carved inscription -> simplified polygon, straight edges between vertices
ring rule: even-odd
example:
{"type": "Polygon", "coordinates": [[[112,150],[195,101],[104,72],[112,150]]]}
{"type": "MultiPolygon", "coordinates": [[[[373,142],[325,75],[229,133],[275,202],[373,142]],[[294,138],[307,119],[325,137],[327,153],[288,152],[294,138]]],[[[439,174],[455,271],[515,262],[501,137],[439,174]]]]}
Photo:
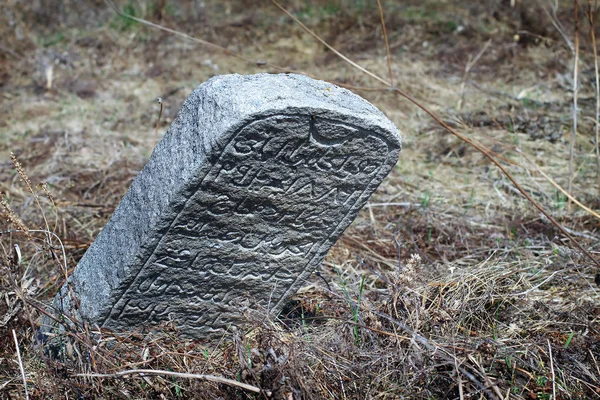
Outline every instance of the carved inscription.
{"type": "Polygon", "coordinates": [[[365,191],[373,179],[389,161],[390,152],[388,144],[382,137],[340,121],[311,116],[311,115],[272,115],[247,124],[231,137],[212,166],[204,176],[198,177],[195,191],[134,277],[115,292],[121,294],[102,321],[105,327],[126,329],[138,325],[153,325],[165,321],[173,321],[181,327],[207,333],[235,324],[241,317],[238,305],[246,299],[272,309],[280,309],[287,295],[317,266],[337,237],[349,222],[347,216],[356,214],[358,200],[368,195],[365,191]]]}

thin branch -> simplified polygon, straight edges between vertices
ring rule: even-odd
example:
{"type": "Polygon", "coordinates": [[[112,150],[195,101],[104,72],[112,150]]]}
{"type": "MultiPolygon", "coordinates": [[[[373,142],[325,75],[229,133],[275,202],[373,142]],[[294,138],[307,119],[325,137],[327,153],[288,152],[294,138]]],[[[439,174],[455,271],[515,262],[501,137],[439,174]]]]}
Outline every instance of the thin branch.
{"type": "Polygon", "coordinates": [[[456,357],[457,356],[454,356],[455,366],[457,374],[458,387],[459,391],[459,400],[464,400],[464,394],[462,381],[460,372],[459,371],[458,361],[456,357]]]}
{"type": "Polygon", "coordinates": [[[467,357],[475,366],[477,366],[480,371],[480,376],[482,376],[484,380],[486,385],[488,388],[492,388],[500,400],[503,398],[502,394],[499,389],[497,385],[498,384],[493,383],[487,375],[484,368],[477,361],[473,356],[469,354],[467,357]]]}
{"type": "Polygon", "coordinates": [[[572,53],[575,53],[574,47],[564,29],[558,18],[556,13],[558,8],[558,4],[557,0],[551,8],[552,12],[548,11],[548,10],[545,6],[541,5],[543,9],[546,13],[555,29],[559,32],[565,42],[572,53]]]}
{"type": "Polygon", "coordinates": [[[388,38],[382,6],[380,0],[377,0],[378,7],[380,15],[381,23],[382,28],[385,42],[387,58],[388,70],[390,83],[393,88],[394,83],[391,64],[391,55],[388,38]]]}
{"type": "Polygon", "coordinates": [[[471,70],[476,64],[480,59],[491,44],[492,40],[490,38],[476,56],[472,60],[469,55],[470,60],[466,64],[463,76],[461,87],[460,97],[457,106],[458,111],[462,108],[466,87],[468,76],[471,70]]]}
{"type": "Polygon", "coordinates": [[[204,40],[196,38],[176,30],[168,28],[164,26],[121,12],[112,0],[105,0],[106,3],[112,8],[114,12],[123,17],[154,28],[160,30],[167,32],[203,45],[218,51],[222,52],[227,55],[256,65],[265,65],[280,71],[289,72],[288,69],[274,65],[264,61],[252,60],[231,51],[226,48],[204,40]]]}
{"type": "Polygon", "coordinates": [[[152,375],[160,376],[162,375],[183,378],[204,380],[238,387],[253,392],[258,393],[262,392],[260,388],[233,380],[212,375],[182,373],[162,370],[140,369],[136,369],[130,370],[121,371],[110,374],[97,374],[93,373],[83,374],[77,374],[74,376],[83,377],[108,378],[126,377],[129,375],[141,375],[139,376],[152,375]]]}
{"type": "MultiPolygon", "coordinates": [[[[474,375],[469,372],[465,369],[459,366],[456,354],[452,354],[445,348],[450,347],[456,349],[456,346],[435,343],[428,340],[397,320],[386,314],[370,309],[373,313],[386,319],[398,326],[412,337],[398,335],[398,334],[378,329],[349,320],[340,317],[328,315],[315,317],[306,317],[305,320],[338,320],[344,323],[366,329],[376,333],[402,340],[413,340],[421,344],[434,354],[448,362],[454,364],[458,372],[461,373],[471,380],[479,389],[487,393],[490,398],[494,398],[493,394],[486,390],[490,387],[494,388],[496,392],[499,389],[485,376],[485,372],[472,358],[471,361],[482,371],[484,379],[486,379],[488,385],[487,387],[477,380],[474,375]]],[[[527,375],[531,375],[527,371],[519,368],[516,369],[527,375]]],[[[338,294],[330,290],[331,295],[339,296],[338,294]]]]}
{"type": "Polygon", "coordinates": [[[552,348],[549,339],[547,341],[549,354],[551,371],[552,377],[552,391],[553,395],[551,399],[556,400],[556,379],[555,375],[553,357],[552,352],[552,348]]]}
{"type": "MultiPolygon", "coordinates": [[[[573,98],[572,119],[573,119],[569,150],[569,173],[568,192],[572,194],[572,189],[574,177],[574,171],[573,162],[578,120],[577,116],[578,112],[578,92],[579,86],[578,82],[579,56],[579,22],[578,15],[579,13],[578,0],[574,0],[574,12],[575,34],[575,49],[573,67],[573,98]]],[[[568,211],[571,212],[571,201],[569,197],[568,206],[568,211]]]]}
{"type": "MultiPolygon", "coordinates": [[[[445,351],[444,349],[433,345],[429,340],[415,332],[403,323],[392,317],[384,313],[372,310],[374,314],[386,319],[406,332],[411,335],[413,339],[421,344],[430,351],[437,354],[441,358],[453,364],[455,364],[453,356],[445,351]],[[435,351],[437,350],[443,350],[441,351],[435,351]]],[[[487,387],[480,382],[474,375],[464,368],[456,365],[457,369],[479,388],[483,392],[487,394],[489,398],[494,399],[496,398],[493,393],[489,391],[487,387]]]]}
{"type": "Polygon", "coordinates": [[[160,106],[160,109],[157,121],[155,128],[154,137],[154,147],[156,147],[157,141],[157,135],[160,122],[163,110],[163,101],[161,97],[159,97],[158,96],[157,101],[160,106]]]}
{"type": "Polygon", "coordinates": [[[552,179],[552,178],[542,171],[540,167],[536,164],[517,148],[516,151],[537,170],[537,172],[541,174],[544,178],[558,190],[565,195],[568,199],[572,201],[578,206],[596,218],[600,220],[600,214],[591,209],[583,204],[579,201],[566,190],[552,179]]]}
{"type": "Polygon", "coordinates": [[[68,270],[66,253],[65,248],[62,241],[60,237],[53,232],[49,230],[27,230],[27,231],[20,229],[10,229],[6,230],[0,231],[0,235],[4,234],[15,233],[22,233],[28,235],[33,232],[34,233],[43,233],[49,236],[54,236],[58,240],[61,247],[63,259],[62,265],[64,268],[63,274],[64,272],[65,279],[68,279],[68,270]]]}
{"type": "Polygon", "coordinates": [[[309,28],[305,25],[297,18],[275,0],[271,0],[274,5],[287,15],[295,22],[314,38],[343,60],[350,64],[350,65],[371,77],[379,82],[384,84],[389,87],[394,86],[389,82],[359,65],[354,62],[334,48],[326,42],[309,28]]]}
{"type": "MultiPolygon", "coordinates": [[[[549,176],[532,160],[516,146],[511,146],[488,136],[487,139],[492,141],[497,145],[516,152],[530,164],[535,168],[531,169],[519,163],[509,159],[496,152],[489,150],[491,154],[505,162],[518,167],[528,172],[533,172],[537,171],[539,173],[552,185],[582,209],[594,217],[600,220],[600,214],[599,214],[583,204],[570,194],[561,186],[549,176]]],[[[505,130],[495,119],[494,121],[500,130],[505,130]]],[[[592,122],[594,121],[592,117],[585,117],[590,119],[592,122]]]]}
{"type": "Polygon", "coordinates": [[[16,349],[20,369],[25,389],[26,399],[29,400],[29,396],[28,391],[26,377],[25,372],[20,353],[19,345],[16,333],[14,329],[12,331],[16,349]]]}
{"type": "Polygon", "coordinates": [[[595,77],[596,101],[595,128],[595,137],[597,169],[598,190],[600,196],[600,122],[600,72],[598,60],[598,52],[596,43],[595,28],[595,13],[597,9],[597,4],[595,4],[593,13],[592,10],[591,0],[588,0],[588,16],[590,27],[590,32],[592,43],[594,57],[595,77]]]}
{"type": "MultiPolygon", "coordinates": [[[[513,184],[522,195],[555,226],[580,250],[600,269],[600,262],[587,250],[566,231],[558,221],[529,195],[509,172],[492,156],[486,148],[467,137],[461,134],[452,128],[433,112],[423,106],[407,94],[398,89],[394,89],[395,91],[421,109],[445,129],[457,137],[473,147],[481,153],[497,167],[513,184]]],[[[598,275],[600,276],[600,271],[598,275]]]]}
{"type": "MultiPolygon", "coordinates": [[[[168,28],[164,26],[150,22],[150,21],[121,12],[117,7],[112,0],[104,0],[114,12],[122,17],[126,18],[151,27],[160,30],[167,32],[191,41],[208,47],[221,52],[226,55],[230,56],[254,65],[262,66],[266,66],[283,73],[295,73],[307,76],[315,79],[319,79],[305,72],[283,67],[261,60],[255,60],[245,57],[226,48],[198,38],[194,37],[173,29],[168,28]]],[[[332,83],[345,88],[353,90],[374,91],[385,91],[389,89],[385,88],[366,88],[353,86],[342,82],[330,81],[332,83]]],[[[383,81],[387,86],[391,86],[387,82],[383,81]]]]}

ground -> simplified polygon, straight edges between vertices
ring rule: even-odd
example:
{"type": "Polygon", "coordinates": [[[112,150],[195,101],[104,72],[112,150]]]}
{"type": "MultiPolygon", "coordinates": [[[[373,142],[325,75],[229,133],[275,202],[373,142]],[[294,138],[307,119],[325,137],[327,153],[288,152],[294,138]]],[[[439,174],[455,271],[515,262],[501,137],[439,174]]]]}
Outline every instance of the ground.
{"type": "Polygon", "coordinates": [[[571,1],[484,0],[479,2],[418,0],[380,2],[389,45],[389,65],[378,2],[362,0],[281,1],[281,5],[319,37],[312,36],[272,2],[132,0],[117,2],[118,10],[186,34],[187,38],[118,16],[107,0],[33,2],[14,0],[0,4],[0,103],[0,191],[3,197],[0,227],[0,398],[33,398],[403,398],[600,399],[600,291],[593,281],[599,267],[524,196],[508,177],[476,148],[478,142],[552,218],[598,262],[600,247],[596,71],[590,24],[598,13],[582,1],[577,16],[571,1]],[[379,107],[402,131],[403,147],[398,164],[307,284],[291,301],[284,315],[266,318],[263,309],[248,313],[249,329],[216,345],[178,339],[175,328],[166,325],[161,336],[118,335],[88,327],[71,328],[60,339],[61,353],[52,358],[36,341],[37,326],[47,305],[105,223],[192,89],[212,76],[220,74],[295,71],[346,86],[379,107]],[[166,372],[217,375],[260,388],[260,394],[230,384],[171,375],[166,372]],[[167,371],[159,376],[91,377],[77,374],[110,373],[140,368],[167,371]],[[323,41],[376,76],[378,80],[342,59],[323,41]],[[449,129],[476,145],[465,142],[433,119],[426,110],[440,117],[449,129]],[[588,208],[578,206],[564,195],[572,175],[572,197],[588,208]],[[396,89],[413,97],[425,110],[404,98],[396,89]],[[576,132],[570,169],[571,132],[576,132]],[[159,96],[164,107],[159,121],[159,96]]]}

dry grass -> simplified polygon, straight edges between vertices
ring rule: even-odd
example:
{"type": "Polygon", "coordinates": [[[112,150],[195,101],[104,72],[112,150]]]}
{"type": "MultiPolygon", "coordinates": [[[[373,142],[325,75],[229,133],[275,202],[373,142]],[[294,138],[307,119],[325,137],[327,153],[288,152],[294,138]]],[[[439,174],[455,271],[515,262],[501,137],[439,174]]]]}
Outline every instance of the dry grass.
{"type": "MultiPolygon", "coordinates": [[[[593,283],[596,269],[476,151],[445,132],[418,109],[386,90],[358,92],[383,110],[403,131],[404,147],[398,165],[331,252],[323,266],[276,319],[261,309],[248,312],[249,327],[215,345],[179,339],[175,327],[166,325],[158,337],[139,331],[119,335],[78,323],[58,338],[60,352],[52,358],[36,342],[37,327],[44,309],[105,222],[152,150],[159,108],[156,97],[164,99],[159,133],[164,132],[192,88],[216,73],[254,73],[264,68],[138,25],[127,25],[98,1],[97,8],[60,10],[60,16],[32,6],[2,5],[6,43],[0,47],[0,100],[6,116],[0,123],[0,191],[3,195],[0,228],[0,398],[26,398],[56,398],[410,398],[581,399],[600,398],[600,293],[593,283]],[[90,375],[147,369],[228,378],[261,389],[260,394],[230,384],[157,372],[105,378],[90,375]],[[73,22],[72,13],[79,13],[84,23],[73,22]],[[21,351],[17,357],[15,334],[21,351]]],[[[337,49],[379,76],[392,76],[397,86],[426,104],[461,133],[491,149],[536,201],[542,204],[596,259],[600,251],[599,220],[578,208],[569,214],[565,198],[528,160],[565,187],[569,181],[569,134],[572,128],[572,53],[563,35],[573,35],[573,2],[561,1],[555,19],[527,2],[475,2],[382,2],[391,56],[388,64],[377,2],[292,2],[285,6],[337,49]]],[[[207,5],[199,12],[132,1],[136,15],[187,32],[255,60],[265,60],[327,80],[365,88],[375,85],[366,75],[342,62],[272,7],[260,6],[248,13],[241,1],[207,5]]],[[[599,210],[595,147],[595,97],[594,53],[580,23],[579,119],[574,152],[573,196],[592,209],[599,210]]]]}

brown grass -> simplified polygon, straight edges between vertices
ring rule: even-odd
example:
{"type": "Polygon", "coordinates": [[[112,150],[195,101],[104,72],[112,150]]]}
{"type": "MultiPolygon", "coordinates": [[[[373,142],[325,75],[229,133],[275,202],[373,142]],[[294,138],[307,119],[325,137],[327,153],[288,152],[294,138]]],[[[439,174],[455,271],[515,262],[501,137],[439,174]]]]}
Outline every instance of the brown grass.
{"type": "MultiPolygon", "coordinates": [[[[248,311],[249,327],[215,345],[180,339],[174,326],[165,325],[160,336],[138,331],[118,335],[83,324],[72,325],[59,339],[59,353],[51,358],[35,340],[39,319],[51,299],[105,222],[152,150],[158,111],[155,99],[161,96],[164,108],[158,132],[164,132],[192,88],[214,74],[271,70],[268,66],[252,64],[139,25],[125,26],[99,1],[96,8],[61,10],[50,24],[46,8],[3,6],[5,44],[0,47],[1,102],[7,114],[0,126],[0,190],[3,194],[0,229],[0,398],[25,398],[22,365],[30,398],[418,398],[579,399],[600,397],[600,294],[593,283],[595,266],[560,236],[560,232],[514,189],[513,185],[475,150],[445,132],[421,111],[386,90],[358,92],[383,110],[403,131],[404,147],[398,165],[331,252],[322,267],[277,318],[260,309],[248,311]],[[260,394],[222,382],[159,372],[225,377],[260,389],[260,394]],[[150,369],[157,372],[100,378],[91,375],[150,369]],[[45,79],[48,65],[53,65],[53,83],[49,90],[45,79]],[[21,361],[17,358],[13,329],[18,339],[21,361]],[[73,22],[70,13],[79,13],[84,22],[73,22]]],[[[573,2],[560,2],[554,21],[530,3],[515,1],[515,8],[496,2],[382,2],[390,56],[383,38],[378,2],[340,1],[330,2],[290,2],[286,7],[331,45],[374,74],[393,77],[397,86],[421,101],[462,134],[492,150],[518,182],[594,256],[600,251],[599,220],[579,208],[568,214],[565,197],[538,169],[564,187],[569,183],[569,133],[572,128],[571,52],[562,35],[573,36],[573,2]]],[[[217,44],[252,60],[263,60],[319,78],[371,89],[370,78],[337,59],[274,8],[263,5],[251,11],[240,2],[210,4],[198,13],[181,5],[179,14],[164,3],[157,12],[131,1],[140,16],[217,44]]],[[[594,211],[600,209],[596,176],[594,56],[590,40],[580,35],[579,117],[574,155],[573,196],[594,211]]]]}

